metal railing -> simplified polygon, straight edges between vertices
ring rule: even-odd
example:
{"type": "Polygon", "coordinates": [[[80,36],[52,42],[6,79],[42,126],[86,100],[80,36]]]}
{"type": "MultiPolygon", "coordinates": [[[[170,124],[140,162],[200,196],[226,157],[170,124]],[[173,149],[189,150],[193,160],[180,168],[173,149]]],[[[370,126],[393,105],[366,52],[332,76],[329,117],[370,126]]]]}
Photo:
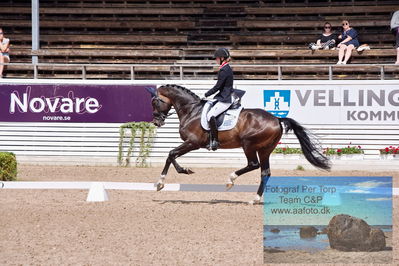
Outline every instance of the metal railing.
{"type": "MultiPolygon", "coordinates": [[[[209,68],[216,72],[218,66],[211,64],[68,64],[46,63],[40,63],[36,64],[28,63],[0,63],[0,65],[28,67],[30,66],[33,71],[33,79],[39,79],[39,67],[49,67],[54,70],[58,68],[71,68],[67,70],[74,71],[80,69],[81,73],[81,79],[87,79],[87,69],[92,68],[96,71],[104,71],[104,68],[112,68],[113,71],[119,69],[119,71],[130,71],[130,79],[135,81],[135,73],[138,68],[149,67],[167,67],[171,73],[177,72],[179,74],[173,77],[178,77],[181,79],[185,79],[185,68],[193,69],[194,68],[209,68]]],[[[334,80],[334,70],[337,69],[347,71],[355,71],[360,68],[364,67],[371,68],[376,68],[379,74],[380,80],[385,80],[385,69],[390,66],[395,72],[399,74],[399,65],[391,64],[350,64],[346,65],[324,64],[255,64],[251,65],[245,64],[231,64],[232,68],[253,68],[255,67],[259,69],[264,68],[271,68],[268,71],[277,73],[276,78],[278,80],[283,80],[284,69],[291,68],[300,68],[302,73],[308,73],[307,70],[318,68],[320,69],[325,68],[328,73],[328,80],[334,80]]],[[[153,71],[157,73],[162,71],[153,71]]],[[[246,72],[241,70],[238,72],[246,72]]]]}

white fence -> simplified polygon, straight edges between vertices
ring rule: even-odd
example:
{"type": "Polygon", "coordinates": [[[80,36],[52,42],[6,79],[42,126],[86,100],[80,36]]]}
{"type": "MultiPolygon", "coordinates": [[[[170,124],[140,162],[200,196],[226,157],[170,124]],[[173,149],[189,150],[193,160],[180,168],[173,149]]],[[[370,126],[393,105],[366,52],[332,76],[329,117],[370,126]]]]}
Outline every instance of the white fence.
{"type": "MultiPolygon", "coordinates": [[[[59,164],[69,163],[92,164],[116,164],[117,160],[119,137],[119,124],[87,123],[12,123],[0,122],[0,150],[14,152],[20,162],[59,164]]],[[[399,146],[399,123],[392,123],[388,125],[380,124],[368,124],[361,125],[311,124],[304,124],[320,138],[323,147],[340,147],[348,145],[360,145],[365,151],[365,159],[379,159],[379,149],[392,145],[399,146]]],[[[178,120],[175,114],[167,119],[165,126],[157,130],[157,136],[150,157],[150,162],[155,163],[164,162],[169,151],[181,143],[178,132],[178,120]]],[[[183,156],[182,160],[194,164],[208,165],[221,163],[225,166],[233,166],[240,162],[243,166],[246,161],[241,149],[223,150],[212,152],[202,149],[183,156]]],[[[349,84],[371,88],[375,85],[391,85],[399,88],[399,81],[265,81],[236,81],[235,85],[239,88],[250,86],[268,87],[282,85],[294,86],[299,84],[313,86],[318,85],[322,87],[333,84],[341,86],[345,86],[349,84]]],[[[111,84],[156,84],[160,85],[170,83],[166,81],[86,81],[76,80],[72,81],[48,80],[6,80],[7,83],[18,83],[25,84],[42,83],[111,84]]],[[[200,81],[181,80],[172,82],[191,89],[200,96],[216,82],[214,81],[200,81]]],[[[283,137],[282,142],[292,147],[299,147],[296,138],[292,133],[283,137]]]]}

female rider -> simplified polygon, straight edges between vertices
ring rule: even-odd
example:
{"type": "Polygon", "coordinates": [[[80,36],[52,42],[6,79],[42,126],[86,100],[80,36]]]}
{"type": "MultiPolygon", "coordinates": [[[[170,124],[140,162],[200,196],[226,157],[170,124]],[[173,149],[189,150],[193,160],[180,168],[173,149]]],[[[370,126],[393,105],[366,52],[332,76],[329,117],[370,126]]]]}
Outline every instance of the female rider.
{"type": "Polygon", "coordinates": [[[233,84],[233,72],[228,62],[231,60],[229,51],[225,48],[219,48],[214,52],[214,57],[218,65],[219,65],[218,80],[215,86],[204,94],[206,98],[215,93],[218,92],[214,97],[217,101],[207,114],[207,119],[209,123],[210,129],[210,142],[209,149],[215,150],[219,147],[218,134],[218,130],[216,122],[216,117],[222,113],[229,108],[234,101],[233,96],[234,98],[233,91],[234,93],[233,84]]]}

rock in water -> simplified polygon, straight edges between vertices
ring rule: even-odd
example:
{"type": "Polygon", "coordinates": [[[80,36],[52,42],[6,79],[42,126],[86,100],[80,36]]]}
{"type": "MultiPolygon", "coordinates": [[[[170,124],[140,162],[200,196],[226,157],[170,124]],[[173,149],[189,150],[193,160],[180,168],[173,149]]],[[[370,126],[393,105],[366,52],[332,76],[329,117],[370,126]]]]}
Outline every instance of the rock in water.
{"type": "Polygon", "coordinates": [[[375,229],[371,227],[362,219],[343,214],[335,216],[331,219],[327,228],[327,234],[329,239],[330,247],[342,251],[377,251],[384,250],[386,246],[385,235],[381,229],[375,229]]]}
{"type": "Polygon", "coordinates": [[[300,237],[303,238],[309,238],[316,237],[318,229],[312,226],[304,226],[300,228],[300,237]]]}
{"type": "Polygon", "coordinates": [[[274,233],[278,233],[281,231],[277,228],[273,228],[269,231],[271,232],[274,233]]]}

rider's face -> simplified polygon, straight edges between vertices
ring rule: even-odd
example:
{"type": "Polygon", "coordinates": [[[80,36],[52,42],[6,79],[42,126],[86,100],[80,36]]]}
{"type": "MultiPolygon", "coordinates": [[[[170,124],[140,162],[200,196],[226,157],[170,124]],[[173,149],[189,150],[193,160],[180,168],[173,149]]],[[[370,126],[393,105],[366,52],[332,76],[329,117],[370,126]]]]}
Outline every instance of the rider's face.
{"type": "Polygon", "coordinates": [[[215,59],[218,65],[222,64],[221,63],[221,60],[223,60],[219,57],[218,57],[215,59]]]}

